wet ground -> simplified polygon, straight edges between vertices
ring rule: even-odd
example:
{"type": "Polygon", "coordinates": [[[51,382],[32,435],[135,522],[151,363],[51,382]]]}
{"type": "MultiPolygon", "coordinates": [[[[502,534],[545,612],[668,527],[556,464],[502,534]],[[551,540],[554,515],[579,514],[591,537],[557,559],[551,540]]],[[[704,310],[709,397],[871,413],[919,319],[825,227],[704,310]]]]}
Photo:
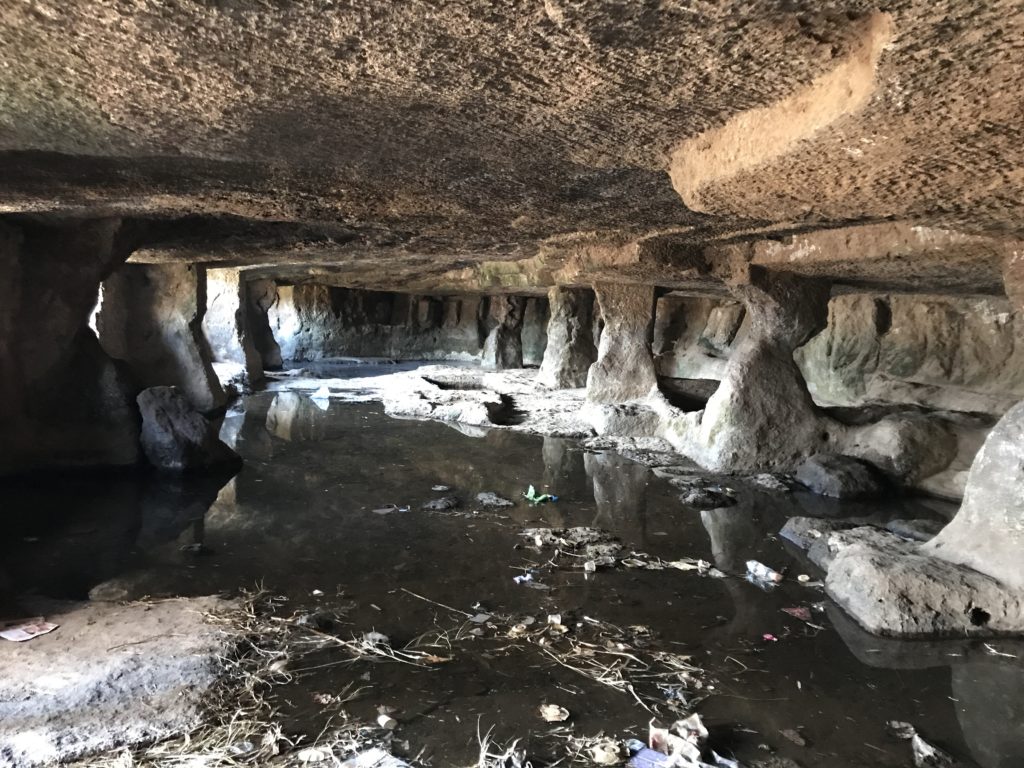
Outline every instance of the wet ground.
{"type": "MultiPolygon", "coordinates": [[[[276,688],[275,700],[290,730],[317,733],[331,717],[376,718],[379,707],[393,708],[399,745],[439,766],[471,765],[476,760],[478,728],[505,742],[519,737],[534,756],[556,758],[564,743],[536,713],[541,702],[569,709],[573,734],[645,737],[650,714],[629,693],[611,689],[558,664],[537,645],[513,642],[499,621],[471,636],[464,612],[544,619],[557,613],[571,630],[586,617],[630,629],[632,643],[691,656],[691,663],[706,670],[707,697],[699,706],[716,750],[745,762],[785,756],[804,766],[912,766],[909,744],[886,734],[887,720],[910,721],[931,741],[986,768],[1024,765],[1020,736],[1024,675],[1016,660],[992,652],[1022,654],[1010,643],[901,643],[868,637],[831,608],[820,613],[811,606],[826,600],[822,590],[796,582],[796,574],[819,575],[775,535],[788,516],[799,514],[872,516],[877,519],[934,515],[934,508],[898,498],[868,508],[844,506],[801,493],[768,493],[734,480],[739,505],[704,512],[683,506],[669,482],[614,454],[585,452],[574,441],[387,418],[376,404],[317,403],[302,394],[281,392],[253,395],[225,421],[223,434],[246,460],[238,476],[177,484],[129,476],[37,478],[5,485],[3,566],[12,591],[78,598],[113,576],[148,594],[235,594],[258,584],[287,600],[287,612],[338,614],[341,634],[385,633],[396,648],[426,633],[442,642],[435,650],[450,661],[418,667],[389,663],[342,663],[345,654],[329,650],[304,660],[291,681],[276,688]],[[629,548],[668,560],[701,557],[732,576],[718,579],[678,570],[553,570],[543,567],[551,552],[536,550],[518,534],[525,526],[594,526],[613,533],[629,548]],[[792,577],[769,593],[739,577],[752,557],[792,577]],[[452,487],[464,504],[456,514],[421,511],[438,483],[452,487]],[[508,510],[486,511],[473,501],[480,491],[493,491],[517,502],[508,510]],[[555,503],[532,506],[520,497],[530,483],[559,497],[555,503]],[[327,696],[361,688],[354,702],[324,705],[327,696]],[[781,610],[793,607],[812,608],[811,625],[781,610]],[[532,567],[542,590],[512,580],[532,567]],[[378,513],[391,503],[410,512],[378,513]]],[[[652,707],[671,721],[666,703],[652,707]]],[[[638,681],[647,697],[658,688],[638,681]]]]}

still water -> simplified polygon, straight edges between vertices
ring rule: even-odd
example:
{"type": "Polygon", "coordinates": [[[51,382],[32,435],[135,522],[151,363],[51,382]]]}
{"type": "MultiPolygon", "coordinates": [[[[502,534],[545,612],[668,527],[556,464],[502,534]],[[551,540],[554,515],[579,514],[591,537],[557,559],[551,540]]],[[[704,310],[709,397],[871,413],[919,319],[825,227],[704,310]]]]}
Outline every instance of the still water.
{"type": "MultiPolygon", "coordinates": [[[[137,595],[235,593],[261,584],[298,612],[337,611],[350,632],[382,631],[396,647],[428,631],[458,626],[459,617],[415,595],[465,611],[531,616],[592,617],[624,627],[642,624],[659,643],[706,669],[714,690],[699,707],[716,750],[744,761],[789,758],[804,766],[912,766],[909,745],[886,734],[887,720],[910,721],[930,741],[984,768],[1024,765],[1020,736],[1024,675],[1016,659],[994,655],[979,642],[903,643],[869,637],[827,604],[810,625],[780,610],[828,601],[821,590],[789,579],[771,593],[741,579],[745,561],[754,558],[791,574],[820,575],[775,534],[796,513],[917,518],[935,513],[911,500],[894,500],[867,508],[827,503],[810,495],[769,493],[728,478],[741,503],[703,513],[680,504],[677,490],[646,468],[611,453],[588,453],[575,441],[388,418],[376,404],[320,404],[295,392],[250,395],[225,421],[222,434],[246,461],[238,476],[170,483],[157,477],[76,475],[8,483],[4,489],[7,526],[1,565],[14,592],[83,599],[94,586],[111,578],[128,583],[137,595]],[[518,535],[525,526],[594,526],[615,534],[628,548],[668,559],[706,558],[733,578],[710,578],[675,570],[540,571],[541,590],[515,583],[512,577],[546,559],[518,535]],[[438,484],[451,486],[464,502],[461,515],[421,511],[438,484]],[[518,502],[507,510],[473,512],[480,491],[492,491],[518,502]],[[558,502],[532,507],[520,497],[528,485],[559,495],[558,502]],[[384,515],[374,511],[391,504],[411,510],[384,515]]],[[[393,709],[411,753],[428,755],[434,766],[469,765],[477,756],[477,730],[493,727],[498,740],[522,739],[534,755],[557,757],[559,743],[536,713],[541,702],[568,708],[575,734],[645,737],[650,715],[630,697],[556,665],[538,650],[510,652],[492,639],[459,643],[450,662],[427,670],[394,664],[321,666],[276,689],[275,702],[292,730],[316,733],[330,715],[315,700],[354,683],[364,691],[344,708],[350,717],[374,719],[380,706],[393,709]]],[[[1023,656],[1021,647],[1000,641],[999,651],[1023,656]]]]}

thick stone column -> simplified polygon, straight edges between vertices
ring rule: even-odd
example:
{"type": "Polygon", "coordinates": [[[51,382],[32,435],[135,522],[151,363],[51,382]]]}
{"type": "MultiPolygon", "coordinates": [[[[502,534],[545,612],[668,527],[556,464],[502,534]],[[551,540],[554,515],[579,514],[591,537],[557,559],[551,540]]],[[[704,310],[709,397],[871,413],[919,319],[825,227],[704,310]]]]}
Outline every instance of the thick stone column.
{"type": "Polygon", "coordinates": [[[55,227],[30,226],[17,227],[0,224],[0,382],[0,474],[47,467],[135,464],[139,458],[139,416],[134,401],[137,391],[126,372],[104,353],[87,323],[102,279],[128,256],[130,250],[120,242],[120,223],[116,220],[100,220],[55,227]]]}
{"type": "Polygon", "coordinates": [[[238,269],[211,269],[206,272],[207,307],[202,322],[203,331],[210,348],[214,363],[225,363],[239,366],[245,385],[254,386],[263,379],[262,358],[253,342],[253,335],[248,328],[249,302],[247,284],[238,269]]]}
{"type": "Polygon", "coordinates": [[[283,363],[281,349],[271,327],[270,313],[279,301],[277,284],[272,280],[263,279],[248,282],[247,286],[248,326],[253,344],[262,361],[261,366],[263,370],[279,370],[283,363]]]}
{"type": "Polygon", "coordinates": [[[205,277],[199,268],[185,264],[127,264],[104,281],[102,305],[96,319],[101,343],[108,354],[127,363],[136,378],[144,388],[165,385],[178,387],[198,410],[208,412],[225,405],[226,397],[212,366],[211,354],[202,331],[202,321],[205,305],[205,277]]]}
{"type": "Polygon", "coordinates": [[[719,470],[790,469],[802,459],[826,447],[832,436],[828,433],[829,422],[819,414],[793,356],[794,350],[826,325],[829,284],[816,280],[804,279],[752,267],[747,281],[733,287],[734,294],[744,302],[750,318],[750,332],[734,351],[719,387],[709,400],[688,450],[706,467],[719,470]]]}
{"type": "Polygon", "coordinates": [[[657,381],[651,349],[653,334],[655,295],[654,286],[603,284],[595,284],[594,289],[604,325],[599,344],[597,361],[590,367],[587,379],[587,399],[595,403],[618,403],[645,398],[657,390],[657,381]]]}
{"type": "Polygon", "coordinates": [[[523,368],[522,330],[525,307],[525,298],[515,296],[493,296],[490,300],[489,322],[493,324],[484,343],[482,362],[483,366],[499,370],[523,368]]]}
{"type": "Polygon", "coordinates": [[[594,295],[591,290],[556,287],[550,288],[548,296],[550,316],[547,333],[547,345],[537,378],[538,383],[551,388],[578,388],[586,386],[588,371],[597,358],[597,351],[592,334],[594,295]]]}

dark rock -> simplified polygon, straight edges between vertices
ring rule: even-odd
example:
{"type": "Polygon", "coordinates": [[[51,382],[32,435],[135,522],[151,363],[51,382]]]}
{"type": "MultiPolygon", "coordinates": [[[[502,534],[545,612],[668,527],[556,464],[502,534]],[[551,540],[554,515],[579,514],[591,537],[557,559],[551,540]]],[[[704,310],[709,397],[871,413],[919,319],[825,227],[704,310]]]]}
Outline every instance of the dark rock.
{"type": "Polygon", "coordinates": [[[456,509],[460,506],[461,502],[456,496],[445,496],[440,498],[429,501],[423,504],[421,508],[426,511],[446,511],[456,509]]]}
{"type": "Polygon", "coordinates": [[[481,492],[476,497],[479,504],[486,507],[501,508],[514,506],[514,502],[493,492],[481,492]]]}
{"type": "Polygon", "coordinates": [[[939,521],[927,519],[896,519],[884,524],[887,530],[901,537],[921,542],[927,542],[939,534],[946,524],[939,521]]]}
{"type": "Polygon", "coordinates": [[[679,499],[683,504],[700,510],[722,508],[737,504],[734,492],[729,488],[723,486],[711,479],[697,476],[677,477],[669,480],[670,484],[682,490],[679,499]]]}
{"type": "Polygon", "coordinates": [[[810,490],[821,495],[842,499],[859,499],[877,497],[883,492],[884,486],[876,471],[867,463],[852,457],[834,454],[818,453],[805,460],[798,468],[795,474],[796,479],[810,490]]]}
{"type": "Polygon", "coordinates": [[[144,390],[137,398],[143,421],[141,440],[144,453],[151,464],[161,470],[180,471],[210,468],[214,466],[241,463],[238,455],[218,438],[216,425],[205,418],[192,405],[176,388],[160,386],[144,390]]]}

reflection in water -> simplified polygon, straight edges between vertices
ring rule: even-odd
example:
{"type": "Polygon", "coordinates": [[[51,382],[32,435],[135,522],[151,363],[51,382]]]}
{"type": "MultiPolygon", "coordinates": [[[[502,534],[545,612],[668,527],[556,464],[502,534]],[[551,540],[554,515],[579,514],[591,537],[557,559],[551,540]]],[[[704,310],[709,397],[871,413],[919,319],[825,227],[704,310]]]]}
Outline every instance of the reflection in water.
{"type": "MultiPolygon", "coordinates": [[[[739,723],[758,732],[731,745],[740,757],[759,759],[758,743],[766,742],[803,765],[906,766],[908,745],[887,740],[885,720],[906,719],[956,753],[972,749],[984,768],[1002,768],[1022,753],[1018,662],[990,656],[976,644],[963,658],[936,651],[927,664],[905,665],[904,659],[922,659],[924,644],[884,641],[866,635],[839,614],[830,614],[821,632],[781,613],[780,608],[819,602],[823,594],[791,581],[769,594],[738,578],[716,579],[675,571],[608,570],[586,577],[578,570],[542,574],[546,590],[527,589],[512,582],[513,568],[541,560],[516,535],[526,525],[593,525],[608,529],[630,547],[669,559],[699,556],[736,575],[751,557],[798,574],[808,568],[774,537],[788,516],[821,510],[821,501],[805,494],[769,495],[732,477],[738,505],[701,512],[680,505],[677,490],[642,467],[613,453],[584,453],[573,440],[534,437],[501,430],[472,430],[471,437],[449,425],[389,419],[375,406],[332,403],[326,412],[301,394],[283,392],[252,396],[225,418],[224,431],[246,462],[238,477],[168,479],[153,475],[5,484],[8,535],[0,545],[10,589],[63,597],[81,597],[102,580],[108,596],[233,592],[262,582],[298,611],[341,609],[353,631],[374,628],[403,643],[449,619],[433,605],[402,596],[403,587],[465,611],[480,603],[492,612],[596,616],[622,626],[642,625],[697,657],[717,679],[717,689],[702,708],[711,724],[739,723]],[[451,485],[465,503],[458,516],[419,512],[435,484],[451,485]],[[474,496],[485,490],[521,501],[501,512],[474,511],[474,496]],[[558,503],[530,507],[519,498],[529,483],[559,494],[558,503]],[[801,748],[776,738],[777,731],[801,726],[810,746],[801,748]],[[409,505],[413,512],[380,516],[372,511],[387,504],[409,505]],[[780,640],[765,644],[765,632],[780,640]]],[[[352,703],[352,716],[374,718],[378,702],[432,715],[404,720],[402,737],[428,748],[442,765],[465,763],[463,726],[479,716],[504,728],[499,738],[524,736],[536,727],[535,703],[555,695],[551,669],[500,657],[478,658],[471,649],[466,657],[428,674],[378,664],[372,672],[373,697],[352,703]]],[[[642,734],[649,716],[616,691],[588,690],[568,701],[579,731],[642,734]]],[[[312,691],[341,690],[351,681],[343,665],[297,681],[288,700],[310,700],[312,691]]],[[[921,512],[879,503],[871,514],[911,517],[921,512]]],[[[305,730],[317,731],[319,709],[296,715],[305,730]]]]}

